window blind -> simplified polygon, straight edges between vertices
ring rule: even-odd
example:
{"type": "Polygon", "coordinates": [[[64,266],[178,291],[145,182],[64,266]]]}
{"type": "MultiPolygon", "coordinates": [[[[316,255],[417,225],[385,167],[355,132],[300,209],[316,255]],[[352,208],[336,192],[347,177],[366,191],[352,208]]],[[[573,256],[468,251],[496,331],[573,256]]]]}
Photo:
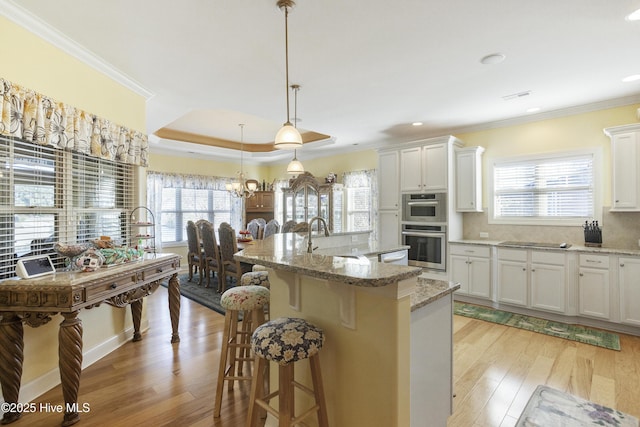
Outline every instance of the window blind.
{"type": "Polygon", "coordinates": [[[594,214],[594,185],[593,154],[572,156],[534,159],[519,161],[498,163],[494,164],[494,219],[562,219],[579,220],[592,218],[594,214]]]}
{"type": "Polygon", "coordinates": [[[107,235],[121,243],[128,243],[129,225],[128,217],[133,205],[133,166],[92,157],[82,154],[40,145],[13,138],[1,137],[0,142],[0,278],[14,277],[17,258],[34,255],[49,254],[58,268],[65,264],[52,249],[57,241],[68,243],[83,242],[107,235]]]}

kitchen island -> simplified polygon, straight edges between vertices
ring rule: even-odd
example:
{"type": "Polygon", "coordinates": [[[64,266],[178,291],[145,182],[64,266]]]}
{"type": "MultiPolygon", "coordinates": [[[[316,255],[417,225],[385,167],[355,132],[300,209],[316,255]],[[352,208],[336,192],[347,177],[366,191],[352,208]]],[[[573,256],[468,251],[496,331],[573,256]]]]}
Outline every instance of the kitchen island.
{"type": "MultiPolygon", "coordinates": [[[[326,340],[320,355],[330,425],[341,426],[371,425],[398,426],[444,426],[451,411],[452,293],[458,287],[447,282],[420,280],[421,268],[375,262],[368,257],[346,257],[330,255],[330,248],[322,247],[322,253],[307,253],[308,237],[293,233],[283,233],[256,241],[234,256],[239,260],[268,267],[271,286],[270,318],[285,316],[305,318],[325,330],[326,340]]],[[[299,369],[300,382],[310,384],[307,369],[299,369]]],[[[295,403],[305,409],[311,402],[301,399],[295,403]]],[[[368,250],[358,249],[372,255],[378,250],[374,246],[368,250]]],[[[273,420],[269,418],[266,425],[273,425],[273,420]]],[[[272,369],[272,384],[276,374],[272,369]]]]}

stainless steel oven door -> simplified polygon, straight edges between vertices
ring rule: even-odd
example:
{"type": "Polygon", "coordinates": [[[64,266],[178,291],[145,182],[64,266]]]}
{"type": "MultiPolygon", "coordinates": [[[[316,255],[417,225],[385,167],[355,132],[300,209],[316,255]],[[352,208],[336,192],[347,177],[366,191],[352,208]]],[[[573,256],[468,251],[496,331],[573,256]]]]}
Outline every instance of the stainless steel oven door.
{"type": "Polygon", "coordinates": [[[446,193],[433,193],[431,194],[403,194],[403,221],[418,222],[442,223],[446,222],[446,193]]]}
{"type": "Polygon", "coordinates": [[[431,226],[404,225],[402,233],[403,244],[409,246],[408,255],[408,264],[434,270],[446,271],[446,234],[445,227],[431,226]]]}

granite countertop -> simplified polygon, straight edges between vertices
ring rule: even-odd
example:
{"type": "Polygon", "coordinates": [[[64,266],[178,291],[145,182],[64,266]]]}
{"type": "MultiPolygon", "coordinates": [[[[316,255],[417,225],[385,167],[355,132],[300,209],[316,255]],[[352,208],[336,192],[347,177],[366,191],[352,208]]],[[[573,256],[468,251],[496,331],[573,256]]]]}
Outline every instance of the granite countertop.
{"type": "Polygon", "coordinates": [[[610,247],[606,246],[600,247],[590,247],[582,245],[572,244],[569,248],[551,247],[541,247],[528,245],[523,241],[521,245],[513,241],[470,240],[456,240],[448,242],[454,244],[459,244],[506,247],[528,249],[532,249],[545,251],[561,251],[585,253],[593,253],[605,255],[619,255],[640,256],[640,249],[630,249],[610,247]]]}
{"type": "Polygon", "coordinates": [[[446,281],[430,279],[419,277],[415,291],[411,296],[411,312],[425,306],[440,298],[452,293],[460,288],[460,284],[446,281]]]}
{"type": "MultiPolygon", "coordinates": [[[[256,240],[234,255],[237,260],[248,263],[263,265],[267,267],[307,275],[313,277],[340,282],[349,285],[371,287],[385,286],[403,280],[419,276],[423,269],[417,267],[371,262],[364,257],[354,259],[355,253],[349,253],[350,257],[338,256],[345,255],[343,247],[322,249],[322,253],[307,253],[307,236],[296,233],[279,233],[262,240],[256,240]]],[[[359,255],[381,253],[381,249],[373,246],[364,249],[364,245],[360,244],[356,248],[359,255]]],[[[402,248],[395,246],[395,251],[402,248]]]]}
{"type": "Polygon", "coordinates": [[[411,247],[407,245],[383,245],[375,243],[370,244],[360,244],[352,246],[341,246],[330,248],[324,248],[316,249],[313,253],[338,256],[368,256],[384,254],[402,250],[407,250],[411,247]]]}

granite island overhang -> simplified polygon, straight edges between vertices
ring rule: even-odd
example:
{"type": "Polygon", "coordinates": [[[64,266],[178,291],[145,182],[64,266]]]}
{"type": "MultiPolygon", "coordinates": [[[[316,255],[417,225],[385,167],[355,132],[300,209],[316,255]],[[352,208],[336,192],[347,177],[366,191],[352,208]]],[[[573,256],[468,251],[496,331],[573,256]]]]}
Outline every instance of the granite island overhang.
{"type": "MultiPolygon", "coordinates": [[[[343,426],[355,425],[418,426],[438,419],[433,426],[444,426],[451,412],[452,307],[452,294],[458,286],[442,281],[428,281],[419,278],[421,268],[379,263],[364,259],[329,255],[327,249],[321,253],[307,253],[307,236],[294,233],[281,233],[262,240],[257,240],[234,256],[240,261],[267,267],[271,286],[270,315],[272,319],[285,316],[305,318],[325,330],[326,342],[320,354],[330,425],[343,426]],[[427,352],[417,357],[415,350],[427,352]],[[425,407],[430,414],[424,419],[425,407]]],[[[308,368],[301,366],[301,383],[309,385],[308,368]]],[[[296,404],[299,410],[307,409],[311,402],[300,399],[296,404]]],[[[271,384],[276,384],[275,370],[271,371],[271,384]]],[[[273,425],[274,420],[268,417],[266,425],[273,425]]],[[[378,249],[370,248],[371,253],[378,249]]]]}

